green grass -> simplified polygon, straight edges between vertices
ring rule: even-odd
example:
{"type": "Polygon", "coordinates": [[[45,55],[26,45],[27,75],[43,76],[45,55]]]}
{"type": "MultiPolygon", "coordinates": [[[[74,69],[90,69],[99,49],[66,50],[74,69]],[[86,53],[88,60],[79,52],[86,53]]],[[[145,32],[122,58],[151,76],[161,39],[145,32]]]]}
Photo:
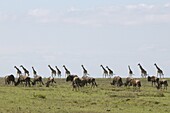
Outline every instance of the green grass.
{"type": "Polygon", "coordinates": [[[82,88],[78,91],[72,91],[72,87],[70,82],[65,82],[65,79],[56,79],[56,84],[52,86],[48,87],[43,86],[41,87],[28,87],[18,86],[16,87],[11,85],[9,86],[4,85],[4,81],[1,77],[0,82],[0,113],[108,113],[165,113],[170,113],[170,88],[166,91],[159,91],[144,79],[141,79],[142,83],[141,91],[134,91],[132,87],[122,87],[118,88],[110,85],[110,79],[97,79],[98,87],[96,88],[92,88],[89,86],[82,88]]]}

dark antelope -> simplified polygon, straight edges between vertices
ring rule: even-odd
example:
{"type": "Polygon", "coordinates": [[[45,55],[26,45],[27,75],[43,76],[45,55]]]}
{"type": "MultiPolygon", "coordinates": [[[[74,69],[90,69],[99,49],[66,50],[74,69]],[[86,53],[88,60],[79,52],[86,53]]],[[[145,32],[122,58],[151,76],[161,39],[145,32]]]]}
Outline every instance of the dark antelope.
{"type": "Polygon", "coordinates": [[[35,76],[33,80],[32,85],[36,85],[37,81],[38,82],[42,85],[44,85],[42,77],[37,75],[38,76],[35,76]]]}
{"type": "Polygon", "coordinates": [[[150,82],[152,82],[152,87],[154,83],[155,86],[157,82],[158,83],[159,80],[160,79],[155,76],[148,76],[148,82],[152,81],[150,82]]]}
{"type": "Polygon", "coordinates": [[[10,75],[5,76],[4,80],[5,78],[5,84],[7,85],[11,84],[15,84],[15,79],[14,75],[10,74],[12,75],[10,75]]]}
{"type": "Polygon", "coordinates": [[[25,82],[25,86],[29,86],[30,88],[31,84],[31,78],[29,76],[21,75],[20,75],[16,83],[15,82],[15,86],[19,85],[20,83],[25,82]]]}
{"type": "Polygon", "coordinates": [[[113,82],[112,80],[111,85],[114,85],[119,87],[123,85],[122,78],[120,76],[116,76],[113,78],[113,82]]]}
{"type": "Polygon", "coordinates": [[[50,83],[52,86],[53,83],[57,83],[56,82],[54,79],[54,77],[49,77],[46,83],[46,87],[49,87],[50,83]]]}
{"type": "Polygon", "coordinates": [[[95,78],[86,76],[84,76],[83,75],[82,80],[84,80],[87,87],[87,83],[91,84],[91,87],[97,87],[97,84],[95,78]]]}
{"type": "Polygon", "coordinates": [[[168,81],[164,79],[163,79],[159,81],[158,82],[156,86],[157,89],[162,89],[162,86],[164,86],[164,89],[167,90],[168,85],[168,81]]]}

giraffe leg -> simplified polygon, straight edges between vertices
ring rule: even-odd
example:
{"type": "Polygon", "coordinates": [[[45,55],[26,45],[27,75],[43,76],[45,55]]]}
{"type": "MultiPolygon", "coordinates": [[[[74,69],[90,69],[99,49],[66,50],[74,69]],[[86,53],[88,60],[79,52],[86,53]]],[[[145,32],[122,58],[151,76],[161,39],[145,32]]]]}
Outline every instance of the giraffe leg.
{"type": "Polygon", "coordinates": [[[159,74],[159,75],[161,79],[161,74],[159,74]]]}
{"type": "Polygon", "coordinates": [[[160,78],[161,78],[161,74],[159,73],[157,73],[160,78]]]}
{"type": "Polygon", "coordinates": [[[157,78],[159,76],[157,71],[157,78]]]}

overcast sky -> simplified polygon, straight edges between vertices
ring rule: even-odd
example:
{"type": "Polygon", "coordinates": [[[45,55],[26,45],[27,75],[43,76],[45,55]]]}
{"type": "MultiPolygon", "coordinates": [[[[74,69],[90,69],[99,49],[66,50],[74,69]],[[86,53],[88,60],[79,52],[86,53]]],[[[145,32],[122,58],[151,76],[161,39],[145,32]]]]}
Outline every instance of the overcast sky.
{"type": "Polygon", "coordinates": [[[66,65],[72,74],[82,75],[82,69],[80,66],[83,64],[89,72],[91,76],[98,77],[102,77],[102,70],[100,65],[108,66],[114,70],[115,74],[125,77],[128,75],[128,70],[127,66],[130,65],[135,74],[134,77],[140,77],[140,71],[137,65],[139,63],[147,70],[150,75],[156,74],[156,69],[153,64],[157,63],[164,72],[166,77],[170,77],[170,0],[1,0],[0,3],[0,76],[4,76],[11,73],[16,74],[16,70],[13,68],[15,65],[19,67],[21,64],[27,68],[30,72],[32,74],[31,66],[34,66],[39,75],[46,77],[50,76],[50,71],[47,65],[58,66],[63,74],[64,72],[62,65],[66,65]]]}

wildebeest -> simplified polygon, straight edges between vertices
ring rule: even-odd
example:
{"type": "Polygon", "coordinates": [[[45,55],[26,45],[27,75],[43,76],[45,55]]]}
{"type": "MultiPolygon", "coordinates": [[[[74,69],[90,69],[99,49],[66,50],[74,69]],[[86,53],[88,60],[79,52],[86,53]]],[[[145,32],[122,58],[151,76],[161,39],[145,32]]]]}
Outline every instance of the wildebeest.
{"type": "Polygon", "coordinates": [[[137,86],[139,90],[140,90],[141,85],[141,81],[137,79],[132,79],[130,82],[130,84],[133,86],[134,90],[137,86]]]}
{"type": "Polygon", "coordinates": [[[44,85],[43,81],[41,76],[35,76],[33,80],[32,85],[36,85],[37,82],[40,82],[40,84],[44,85]]]}
{"type": "Polygon", "coordinates": [[[21,75],[20,75],[16,83],[15,82],[15,86],[19,85],[20,83],[25,82],[25,86],[29,86],[30,88],[31,84],[30,81],[31,83],[31,78],[29,76],[21,75]]]}
{"type": "Polygon", "coordinates": [[[111,85],[114,85],[119,87],[123,85],[122,78],[120,76],[116,76],[113,78],[113,82],[112,80],[111,85]]]}
{"type": "MultiPolygon", "coordinates": [[[[71,81],[72,82],[73,90],[75,89],[75,90],[79,89],[80,86],[82,86],[82,82],[80,78],[76,75],[68,75],[66,79],[66,82],[71,81]]],[[[85,85],[85,80],[84,83],[85,85]]]]}
{"type": "Polygon", "coordinates": [[[167,90],[168,83],[166,79],[161,79],[163,80],[158,81],[156,87],[158,89],[162,89],[162,85],[163,85],[165,90],[167,90]]]}
{"type": "Polygon", "coordinates": [[[15,84],[15,79],[14,75],[10,74],[12,75],[8,75],[4,77],[5,81],[6,86],[8,83],[8,85],[11,84],[15,84]]]}
{"type": "Polygon", "coordinates": [[[78,77],[74,77],[72,83],[73,89],[72,90],[76,89],[74,90],[79,90],[79,87],[81,87],[86,84],[81,84],[83,83],[81,79],[78,77]]]}
{"type": "Polygon", "coordinates": [[[97,82],[96,84],[95,78],[86,76],[84,76],[83,75],[82,80],[84,80],[86,87],[88,83],[91,84],[91,87],[95,87],[96,86],[97,88],[97,82]]]}
{"type": "Polygon", "coordinates": [[[57,82],[54,80],[54,77],[49,77],[46,83],[46,87],[49,87],[50,83],[52,84],[57,82]]]}
{"type": "Polygon", "coordinates": [[[67,83],[69,81],[73,81],[74,77],[79,77],[76,75],[68,75],[66,79],[67,83]]]}
{"type": "Polygon", "coordinates": [[[160,79],[155,76],[150,76],[152,77],[148,76],[148,82],[150,82],[151,80],[152,84],[153,87],[153,84],[156,85],[155,83],[158,83],[159,80],[160,79]]]}
{"type": "Polygon", "coordinates": [[[133,78],[131,77],[127,77],[124,84],[126,86],[132,86],[131,81],[133,78]]]}
{"type": "Polygon", "coordinates": [[[78,87],[83,87],[86,83],[87,85],[87,80],[80,78],[76,75],[68,75],[66,79],[67,82],[70,81],[72,82],[73,90],[75,89],[76,90],[80,88],[78,87]]]}

